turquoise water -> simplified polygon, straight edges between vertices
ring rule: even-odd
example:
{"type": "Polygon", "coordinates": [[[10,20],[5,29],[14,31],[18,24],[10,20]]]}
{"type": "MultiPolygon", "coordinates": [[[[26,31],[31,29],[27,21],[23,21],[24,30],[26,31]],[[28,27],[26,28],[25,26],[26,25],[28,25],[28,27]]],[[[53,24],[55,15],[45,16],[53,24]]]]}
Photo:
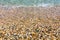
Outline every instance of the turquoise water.
{"type": "Polygon", "coordinates": [[[0,0],[0,5],[21,5],[30,6],[43,4],[48,4],[53,5],[51,4],[55,5],[59,5],[60,4],[60,0],[0,0]]]}

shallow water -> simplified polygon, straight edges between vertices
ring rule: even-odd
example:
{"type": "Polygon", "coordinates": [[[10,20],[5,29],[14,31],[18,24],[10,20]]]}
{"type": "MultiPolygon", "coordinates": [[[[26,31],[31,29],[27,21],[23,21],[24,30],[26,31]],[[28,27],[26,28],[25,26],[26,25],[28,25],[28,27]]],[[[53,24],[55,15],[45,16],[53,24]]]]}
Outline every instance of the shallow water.
{"type": "Polygon", "coordinates": [[[43,5],[48,6],[45,4],[54,5],[59,5],[60,4],[60,0],[0,0],[0,5],[18,5],[31,6],[39,6],[43,5]]]}

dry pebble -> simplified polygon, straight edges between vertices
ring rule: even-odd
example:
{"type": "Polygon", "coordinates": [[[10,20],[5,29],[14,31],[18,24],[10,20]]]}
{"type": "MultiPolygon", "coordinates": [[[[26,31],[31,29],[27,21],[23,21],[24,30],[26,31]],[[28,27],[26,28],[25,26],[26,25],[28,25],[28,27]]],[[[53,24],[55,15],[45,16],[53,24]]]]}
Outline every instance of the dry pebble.
{"type": "MultiPolygon", "coordinates": [[[[60,13],[58,17],[57,15],[54,14],[54,15],[51,15],[51,13],[55,13],[55,11],[57,11],[57,9],[56,10],[54,10],[54,8],[51,9],[51,8],[48,8],[48,10],[49,12],[47,12],[47,9],[41,8],[41,10],[39,8],[36,8],[36,10],[33,11],[33,9],[27,8],[26,10],[24,7],[23,10],[20,10],[20,8],[19,9],[15,8],[15,9],[12,8],[12,9],[10,9],[10,11],[7,10],[7,11],[5,9],[2,9],[2,11],[0,10],[1,12],[0,13],[3,13],[2,15],[5,15],[5,18],[3,18],[0,20],[0,40],[60,40],[60,20],[59,20],[60,18],[59,17],[60,17],[60,13]],[[7,15],[4,14],[4,11],[7,15]],[[8,13],[11,13],[8,15],[8,13]],[[45,11],[44,13],[43,11],[45,11]],[[55,18],[55,16],[57,17],[55,18]],[[2,21],[3,19],[4,21],[2,21]],[[51,12],[52,9],[52,12],[51,12]],[[16,13],[18,13],[16,14],[16,13]],[[29,9],[30,9],[30,10],[29,9]],[[17,10],[18,10],[18,11],[17,10]],[[20,10],[20,11],[19,10],[20,10]],[[32,10],[32,11],[31,10],[32,10]],[[38,10],[38,11],[37,11],[38,10]],[[7,11],[8,11],[8,12],[7,11]],[[21,12],[22,11],[22,12],[21,12]],[[27,11],[28,11],[28,12],[27,11]],[[31,13],[31,14],[30,14],[31,13]],[[54,17],[53,16],[54,16],[54,17]],[[1,22],[2,21],[2,22],[1,22]]],[[[59,11],[59,10],[58,10],[59,11]]]]}

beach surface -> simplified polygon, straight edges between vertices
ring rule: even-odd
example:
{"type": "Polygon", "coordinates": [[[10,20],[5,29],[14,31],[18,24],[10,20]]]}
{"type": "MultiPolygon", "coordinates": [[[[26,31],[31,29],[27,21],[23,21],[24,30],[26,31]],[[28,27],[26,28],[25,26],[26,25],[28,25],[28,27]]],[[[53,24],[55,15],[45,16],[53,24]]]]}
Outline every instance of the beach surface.
{"type": "Polygon", "coordinates": [[[16,8],[12,7],[0,7],[0,40],[60,40],[60,6],[55,6],[57,7],[53,6],[55,7],[14,7],[16,8]]]}

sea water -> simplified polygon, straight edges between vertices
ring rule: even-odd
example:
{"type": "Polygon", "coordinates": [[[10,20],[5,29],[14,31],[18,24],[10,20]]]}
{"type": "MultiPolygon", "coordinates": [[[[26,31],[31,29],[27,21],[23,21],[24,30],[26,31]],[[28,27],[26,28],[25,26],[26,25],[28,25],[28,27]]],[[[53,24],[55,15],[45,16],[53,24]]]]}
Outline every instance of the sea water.
{"type": "Polygon", "coordinates": [[[60,0],[0,0],[0,5],[6,5],[4,6],[8,5],[7,6],[11,5],[14,6],[12,5],[17,6],[49,6],[56,5],[60,5],[60,0]]]}

